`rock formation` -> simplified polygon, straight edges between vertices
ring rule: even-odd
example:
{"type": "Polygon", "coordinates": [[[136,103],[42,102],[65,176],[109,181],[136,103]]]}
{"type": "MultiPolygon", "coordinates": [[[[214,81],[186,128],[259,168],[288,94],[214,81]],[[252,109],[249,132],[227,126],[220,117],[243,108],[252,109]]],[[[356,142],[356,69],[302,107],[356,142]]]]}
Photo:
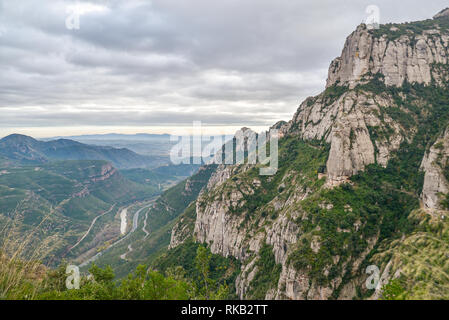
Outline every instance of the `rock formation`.
{"type": "Polygon", "coordinates": [[[445,132],[430,149],[423,159],[421,167],[425,173],[422,197],[424,208],[429,209],[441,209],[440,202],[445,195],[449,193],[449,182],[447,179],[449,172],[449,127],[445,132]]]}
{"type": "Polygon", "coordinates": [[[436,26],[420,34],[410,33],[397,28],[389,31],[394,35],[394,41],[388,34],[384,34],[379,37],[367,29],[365,25],[360,25],[355,32],[348,37],[341,56],[337,58],[330,64],[327,87],[334,85],[348,85],[352,88],[364,80],[368,79],[372,76],[379,73],[384,76],[385,85],[400,87],[406,80],[410,83],[422,83],[427,85],[431,83],[433,77],[438,79],[439,75],[433,70],[433,64],[447,64],[448,54],[449,35],[442,33],[436,26]]]}

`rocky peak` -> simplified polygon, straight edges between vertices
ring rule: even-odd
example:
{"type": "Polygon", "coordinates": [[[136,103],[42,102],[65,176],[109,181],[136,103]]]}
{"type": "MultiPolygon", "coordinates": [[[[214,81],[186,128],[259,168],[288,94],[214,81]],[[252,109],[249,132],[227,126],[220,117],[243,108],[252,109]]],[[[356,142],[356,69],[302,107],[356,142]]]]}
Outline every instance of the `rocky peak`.
{"type": "Polygon", "coordinates": [[[444,21],[428,20],[403,24],[381,25],[379,30],[370,30],[362,23],[347,39],[341,55],[330,64],[326,90],[320,95],[306,99],[301,105],[291,121],[280,125],[280,135],[298,135],[306,140],[323,140],[330,144],[330,152],[326,168],[328,186],[335,186],[347,181],[349,177],[363,170],[368,164],[377,163],[385,167],[392,155],[407,137],[413,135],[414,130],[404,128],[397,118],[393,119],[386,110],[393,108],[400,108],[393,96],[355,89],[358,84],[366,84],[373,80],[383,81],[386,86],[401,87],[405,82],[429,85],[434,83],[445,87],[449,78],[447,65],[449,61],[449,25],[444,21]],[[374,129],[379,132],[372,134],[374,129]]]}
{"type": "MultiPolygon", "coordinates": [[[[426,21],[407,24],[384,25],[378,30],[368,30],[365,24],[361,24],[347,39],[342,54],[331,63],[327,81],[327,87],[335,85],[348,85],[352,88],[361,83],[368,81],[376,74],[381,74],[386,85],[400,87],[405,81],[429,85],[434,78],[438,84],[441,75],[434,68],[434,64],[447,64],[449,53],[448,49],[449,43],[449,35],[446,28],[440,28],[438,23],[432,24],[426,21]]],[[[445,10],[438,15],[448,15],[449,11],[445,10]]]]}
{"type": "Polygon", "coordinates": [[[223,146],[207,164],[222,164],[224,160],[225,164],[234,164],[234,153],[243,153],[248,151],[248,143],[253,142],[252,140],[257,137],[257,133],[246,127],[244,127],[236,131],[233,138],[224,144],[223,146]]]}
{"type": "Polygon", "coordinates": [[[234,137],[238,139],[238,138],[247,137],[254,135],[256,135],[256,133],[252,130],[250,128],[244,127],[234,133],[234,137]]]}
{"type": "Polygon", "coordinates": [[[8,136],[7,136],[2,139],[0,139],[0,143],[3,147],[7,146],[22,145],[34,145],[39,143],[38,141],[31,137],[25,135],[17,134],[12,134],[8,136]]]}
{"type": "Polygon", "coordinates": [[[434,16],[433,19],[444,18],[445,18],[449,17],[449,7],[445,9],[444,9],[434,16]]]}
{"type": "Polygon", "coordinates": [[[338,83],[342,84],[347,82],[352,83],[361,79],[362,75],[366,74],[369,70],[369,61],[370,51],[372,44],[372,39],[365,25],[361,24],[357,28],[347,39],[344,46],[341,56],[332,61],[328,71],[327,88],[338,83]]]}

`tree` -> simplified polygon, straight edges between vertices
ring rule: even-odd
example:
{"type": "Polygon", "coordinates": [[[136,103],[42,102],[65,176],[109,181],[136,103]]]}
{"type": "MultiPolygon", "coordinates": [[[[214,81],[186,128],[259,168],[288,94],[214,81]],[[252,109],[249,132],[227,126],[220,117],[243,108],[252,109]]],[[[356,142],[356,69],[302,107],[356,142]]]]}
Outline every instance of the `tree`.
{"type": "Polygon", "coordinates": [[[211,281],[209,277],[210,270],[210,266],[211,254],[209,254],[207,249],[203,246],[199,246],[197,250],[197,255],[195,259],[195,263],[196,267],[202,278],[202,282],[204,283],[205,298],[207,301],[210,297],[209,285],[211,281]]]}
{"type": "Polygon", "coordinates": [[[389,283],[382,287],[382,300],[404,300],[406,291],[402,285],[401,281],[398,279],[394,279],[389,282],[389,283]]]}

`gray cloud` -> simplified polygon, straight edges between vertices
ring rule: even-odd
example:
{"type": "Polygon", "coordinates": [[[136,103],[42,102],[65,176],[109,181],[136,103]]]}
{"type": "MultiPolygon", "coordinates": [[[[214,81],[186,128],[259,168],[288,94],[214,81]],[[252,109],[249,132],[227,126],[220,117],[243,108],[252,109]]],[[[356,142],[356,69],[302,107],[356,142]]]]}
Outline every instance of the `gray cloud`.
{"type": "Polygon", "coordinates": [[[79,1],[84,12],[80,17],[80,30],[66,29],[67,9],[78,2],[68,0],[16,1],[0,0],[0,123],[3,128],[102,125],[142,126],[172,124],[189,126],[194,119],[215,125],[244,125],[267,126],[280,119],[289,120],[298,105],[305,97],[319,93],[324,87],[328,64],[333,58],[339,55],[346,37],[364,18],[367,5],[374,4],[380,6],[382,22],[402,22],[428,18],[447,5],[446,0],[427,2],[425,6],[418,0],[403,1],[327,0],[316,1],[266,0],[233,0],[221,1],[199,0],[126,0],[79,1]]]}

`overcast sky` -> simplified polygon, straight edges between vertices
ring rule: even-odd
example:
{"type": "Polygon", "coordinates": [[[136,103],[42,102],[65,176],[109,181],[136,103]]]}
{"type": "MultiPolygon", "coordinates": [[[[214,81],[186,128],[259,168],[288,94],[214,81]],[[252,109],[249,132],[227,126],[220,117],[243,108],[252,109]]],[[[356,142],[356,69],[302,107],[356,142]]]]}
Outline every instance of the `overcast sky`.
{"type": "Polygon", "coordinates": [[[127,0],[80,1],[37,0],[0,0],[0,136],[15,132],[43,136],[114,132],[130,133],[139,132],[170,132],[170,128],[191,126],[192,121],[201,121],[215,130],[248,126],[257,129],[267,127],[279,120],[289,120],[302,100],[323,90],[330,61],[340,55],[345,39],[367,16],[365,10],[368,5],[377,5],[380,9],[381,23],[420,20],[429,18],[448,5],[448,1],[396,0],[375,1],[353,0],[127,0]],[[75,18],[79,12],[79,29],[75,18]]]}

